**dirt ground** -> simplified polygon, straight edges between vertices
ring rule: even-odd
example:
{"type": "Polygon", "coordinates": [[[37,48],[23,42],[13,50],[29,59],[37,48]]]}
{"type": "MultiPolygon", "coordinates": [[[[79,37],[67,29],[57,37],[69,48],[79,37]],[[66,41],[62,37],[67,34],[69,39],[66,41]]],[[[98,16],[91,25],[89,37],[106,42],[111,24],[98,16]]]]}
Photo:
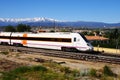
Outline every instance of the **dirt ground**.
{"type": "Polygon", "coordinates": [[[72,69],[76,69],[81,71],[82,69],[83,71],[86,70],[93,68],[96,69],[101,69],[106,65],[110,66],[113,71],[118,74],[120,74],[120,68],[119,70],[120,65],[105,63],[92,62],[77,60],[69,59],[61,58],[53,57],[45,56],[35,53],[37,54],[28,54],[16,52],[12,52],[6,55],[2,54],[0,54],[0,69],[1,71],[4,70],[5,66],[7,69],[5,70],[9,70],[20,66],[21,65],[41,65],[41,62],[39,61],[34,60],[37,59],[43,60],[47,61],[49,60],[59,63],[63,63],[60,65],[70,67],[72,69]]]}
{"type": "Polygon", "coordinates": [[[23,64],[19,64],[15,62],[4,59],[0,59],[0,72],[4,71],[8,71],[16,68],[22,65],[23,64]],[[14,66],[13,67],[13,65],[14,65],[14,66]]]}

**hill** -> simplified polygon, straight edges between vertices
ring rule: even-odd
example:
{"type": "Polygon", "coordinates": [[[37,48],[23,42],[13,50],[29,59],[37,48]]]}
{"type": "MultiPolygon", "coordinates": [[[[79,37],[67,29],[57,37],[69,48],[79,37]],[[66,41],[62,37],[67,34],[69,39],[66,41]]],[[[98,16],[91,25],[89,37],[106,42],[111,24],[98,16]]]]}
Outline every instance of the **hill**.
{"type": "Polygon", "coordinates": [[[51,27],[55,26],[62,27],[79,27],[94,28],[114,28],[115,27],[120,28],[120,23],[110,23],[98,22],[94,22],[80,21],[61,21],[49,18],[17,18],[19,19],[15,18],[17,19],[13,18],[15,19],[11,18],[0,18],[0,26],[4,26],[11,25],[15,26],[21,23],[24,24],[32,26],[44,26],[51,27]]]}

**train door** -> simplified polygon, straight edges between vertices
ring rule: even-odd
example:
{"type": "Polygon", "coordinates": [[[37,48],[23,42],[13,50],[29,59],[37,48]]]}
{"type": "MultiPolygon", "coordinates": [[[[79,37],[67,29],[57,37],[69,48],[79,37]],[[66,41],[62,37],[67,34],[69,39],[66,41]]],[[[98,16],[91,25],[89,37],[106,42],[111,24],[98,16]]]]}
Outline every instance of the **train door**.
{"type": "Polygon", "coordinates": [[[74,46],[77,47],[81,45],[80,43],[80,39],[76,37],[74,37],[74,46]]]}
{"type": "Polygon", "coordinates": [[[82,50],[80,51],[84,50],[85,44],[84,46],[84,41],[82,40],[78,37],[74,37],[74,47],[78,50],[82,50]]]}

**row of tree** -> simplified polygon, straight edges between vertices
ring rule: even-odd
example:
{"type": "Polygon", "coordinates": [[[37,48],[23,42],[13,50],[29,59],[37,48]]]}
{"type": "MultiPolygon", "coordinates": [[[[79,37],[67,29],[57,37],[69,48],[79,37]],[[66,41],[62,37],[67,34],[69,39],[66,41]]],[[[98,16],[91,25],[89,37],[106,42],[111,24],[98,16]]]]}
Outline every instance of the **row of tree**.
{"type": "Polygon", "coordinates": [[[113,48],[120,49],[120,29],[108,29],[108,30],[97,30],[96,33],[97,35],[105,37],[109,39],[110,40],[106,43],[101,43],[101,41],[99,42],[99,40],[97,44],[95,43],[92,44],[95,46],[97,46],[99,44],[99,46],[104,47],[113,48]],[[104,32],[102,33],[101,31],[102,31],[104,32]]]}
{"type": "Polygon", "coordinates": [[[118,29],[114,29],[106,33],[106,37],[110,38],[109,39],[109,43],[115,47],[116,48],[120,48],[120,30],[118,29]]]}
{"type": "Polygon", "coordinates": [[[31,31],[31,27],[28,25],[23,24],[19,24],[16,26],[10,26],[12,25],[5,26],[5,27],[4,31],[7,32],[30,32],[31,31]]]}
{"type": "Polygon", "coordinates": [[[90,31],[86,31],[82,32],[84,35],[93,36],[97,35],[98,36],[102,36],[107,38],[110,40],[106,43],[101,42],[103,41],[96,41],[98,42],[94,41],[92,43],[93,46],[98,46],[99,44],[100,47],[104,47],[113,48],[120,49],[120,29],[116,29],[118,28],[114,29],[94,29],[89,32],[90,31]]]}

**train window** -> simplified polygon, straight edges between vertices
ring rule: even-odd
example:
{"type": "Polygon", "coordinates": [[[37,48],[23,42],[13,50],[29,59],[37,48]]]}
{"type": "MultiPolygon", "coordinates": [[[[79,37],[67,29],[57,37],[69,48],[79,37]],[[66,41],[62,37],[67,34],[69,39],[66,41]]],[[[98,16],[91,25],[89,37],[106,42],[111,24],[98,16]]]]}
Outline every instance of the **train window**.
{"type": "Polygon", "coordinates": [[[87,42],[89,42],[83,34],[79,33],[83,39],[87,42]]]}
{"type": "Polygon", "coordinates": [[[11,36],[13,37],[7,36],[0,36],[0,38],[6,39],[10,39],[21,40],[28,40],[41,41],[46,41],[59,42],[71,42],[71,38],[51,38],[37,37],[23,37],[13,36],[15,37],[11,36]]]}
{"type": "Polygon", "coordinates": [[[74,42],[76,42],[76,37],[74,37],[74,42]]]}
{"type": "MultiPolygon", "coordinates": [[[[68,38],[39,38],[41,37],[37,38],[34,37],[32,40],[45,41],[46,41],[59,42],[71,42],[71,39],[70,38],[66,39],[68,38]]],[[[27,37],[29,38],[31,37],[27,37]]],[[[28,40],[30,39],[26,39],[28,40]]]]}

